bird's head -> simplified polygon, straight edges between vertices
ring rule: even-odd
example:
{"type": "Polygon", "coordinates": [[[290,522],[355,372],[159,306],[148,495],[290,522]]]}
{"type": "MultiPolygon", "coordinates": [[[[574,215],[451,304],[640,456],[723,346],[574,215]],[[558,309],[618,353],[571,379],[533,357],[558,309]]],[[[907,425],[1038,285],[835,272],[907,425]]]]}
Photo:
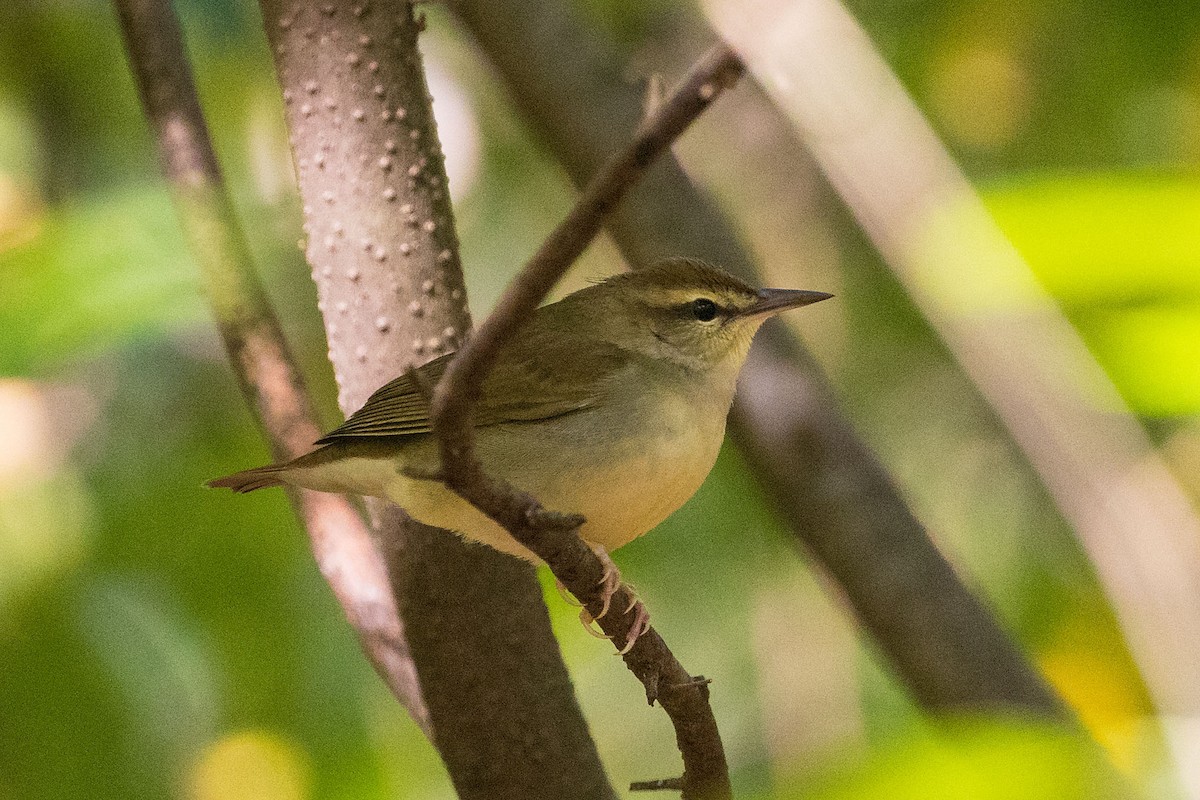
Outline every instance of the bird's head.
{"type": "Polygon", "coordinates": [[[623,348],[695,372],[732,369],[734,375],[742,365],[755,332],[766,319],[785,310],[815,303],[832,296],[822,292],[785,289],[757,289],[724,271],[696,259],[672,258],[640,270],[618,275],[576,294],[600,313],[597,320],[609,340],[623,348]]]}

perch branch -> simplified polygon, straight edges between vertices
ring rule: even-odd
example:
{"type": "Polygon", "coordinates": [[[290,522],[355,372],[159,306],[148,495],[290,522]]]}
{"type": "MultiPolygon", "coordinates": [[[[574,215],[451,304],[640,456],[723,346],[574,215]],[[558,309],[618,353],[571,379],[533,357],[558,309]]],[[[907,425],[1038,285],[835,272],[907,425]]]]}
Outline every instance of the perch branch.
{"type": "MultiPolygon", "coordinates": [[[[613,157],[585,189],[580,200],[505,291],[496,308],[453,359],[434,392],[432,416],[439,440],[445,483],[506,528],[520,542],[544,560],[558,579],[597,617],[602,617],[599,589],[605,566],[577,534],[581,517],[545,511],[535,499],[484,473],[475,455],[471,413],[474,400],[503,343],[513,335],[599,231],[609,213],[655,159],[704,111],[721,91],[741,77],[742,66],[726,47],[715,47],[702,57],[672,96],[638,130],[632,142],[613,157]]],[[[730,796],[728,769],[704,680],[692,677],[678,662],[660,636],[651,628],[634,641],[624,660],[645,687],[649,702],[659,701],[673,723],[685,767],[681,783],[684,798],[725,798],[730,796]]],[[[599,619],[600,628],[619,645],[630,643],[632,615],[608,614],[599,619]]],[[[631,607],[635,599],[623,585],[612,599],[615,608],[631,607]]]]}
{"type": "MultiPolygon", "coordinates": [[[[256,276],[249,251],[229,198],[207,130],[184,49],[179,24],[167,0],[115,0],[125,42],[146,115],[154,130],[162,163],[188,243],[202,271],[207,294],[231,362],[250,406],[278,458],[291,459],[307,451],[320,433],[310,401],[275,316],[256,276]]],[[[428,718],[383,561],[362,519],[344,497],[298,490],[290,498],[308,533],[314,557],[372,664],[396,697],[428,735],[428,718]]]]}
{"type": "MultiPolygon", "coordinates": [[[[1061,703],[988,611],[947,562],[871,450],[836,406],[835,394],[813,358],[783,326],[767,324],[759,334],[744,372],[729,428],[796,537],[837,580],[856,615],[917,701],[929,710],[1007,708],[1052,715],[1063,714],[1061,703]]],[[[490,58],[519,111],[578,186],[583,186],[607,159],[617,135],[642,116],[642,92],[622,79],[626,59],[570,5],[553,0],[451,0],[448,5],[490,58]]],[[[629,264],[636,266],[674,255],[694,255],[726,267],[756,283],[755,267],[733,227],[708,195],[689,180],[673,157],[664,157],[616,212],[607,226],[629,264]]]]}

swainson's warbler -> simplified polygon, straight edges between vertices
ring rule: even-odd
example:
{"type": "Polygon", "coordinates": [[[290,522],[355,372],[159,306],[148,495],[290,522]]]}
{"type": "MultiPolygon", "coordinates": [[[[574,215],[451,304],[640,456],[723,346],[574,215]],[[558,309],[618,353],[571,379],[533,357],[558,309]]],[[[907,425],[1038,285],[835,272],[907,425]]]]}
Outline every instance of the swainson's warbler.
{"type": "MultiPolygon", "coordinates": [[[[765,319],[784,310],[814,303],[832,296],[812,291],[754,288],[723,271],[697,260],[676,258],[639,271],[617,275],[540,308],[503,349],[473,411],[478,456],[485,470],[532,494],[548,509],[583,514],[582,538],[604,552],[618,548],[656,526],[694,494],[712,468],[721,445],[738,375],[755,333],[765,319]]],[[[439,461],[424,391],[408,374],[381,387],[342,425],[316,442],[323,446],[290,462],[251,469],[208,482],[240,492],[287,484],[322,491],[377,496],[392,500],[416,519],[537,563],[538,559],[492,520],[438,482],[409,476],[434,471],[439,461]]],[[[446,354],[418,368],[419,384],[434,386],[452,355],[446,354]]]]}

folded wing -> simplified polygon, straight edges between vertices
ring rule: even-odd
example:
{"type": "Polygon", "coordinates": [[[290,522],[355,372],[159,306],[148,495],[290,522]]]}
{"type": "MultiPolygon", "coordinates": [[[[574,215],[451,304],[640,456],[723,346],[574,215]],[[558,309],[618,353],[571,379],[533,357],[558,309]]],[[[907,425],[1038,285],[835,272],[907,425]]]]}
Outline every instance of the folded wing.
{"type": "MultiPolygon", "coordinates": [[[[518,352],[505,352],[484,383],[481,395],[473,413],[475,427],[543,420],[586,409],[600,401],[613,375],[628,364],[629,353],[614,346],[602,343],[591,343],[581,352],[578,343],[568,349],[565,343],[549,343],[543,339],[537,347],[525,342],[518,352]]],[[[403,436],[430,432],[428,394],[442,376],[453,354],[447,354],[393,380],[376,391],[362,407],[337,428],[317,441],[324,444],[360,437],[403,436]]]]}

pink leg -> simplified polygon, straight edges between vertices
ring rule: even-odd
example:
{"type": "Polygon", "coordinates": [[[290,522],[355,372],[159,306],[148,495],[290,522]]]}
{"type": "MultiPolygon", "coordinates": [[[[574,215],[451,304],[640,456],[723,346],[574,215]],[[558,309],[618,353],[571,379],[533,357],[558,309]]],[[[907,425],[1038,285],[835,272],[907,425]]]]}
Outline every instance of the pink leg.
{"type": "Polygon", "coordinates": [[[596,544],[589,543],[590,547],[604,566],[604,573],[598,585],[602,588],[601,596],[602,606],[600,613],[594,619],[601,619],[608,613],[613,596],[622,584],[622,578],[619,570],[604,547],[596,544]]]}
{"type": "MultiPolygon", "coordinates": [[[[593,550],[604,566],[604,573],[600,581],[602,606],[599,614],[594,617],[585,608],[580,611],[580,619],[589,634],[598,638],[612,638],[593,629],[592,624],[595,620],[603,618],[610,610],[612,598],[623,584],[620,572],[605,549],[599,545],[589,543],[593,550]]],[[[624,584],[630,591],[632,596],[629,603],[622,613],[627,614],[633,612],[635,617],[629,631],[625,646],[618,652],[619,656],[628,653],[638,638],[650,629],[649,614],[630,586],[624,584]]]]}
{"type": "Polygon", "coordinates": [[[638,639],[650,629],[650,619],[648,611],[640,600],[635,599],[626,610],[626,614],[632,609],[635,614],[635,619],[630,629],[625,646],[618,651],[617,655],[624,655],[630,651],[638,639]]]}

